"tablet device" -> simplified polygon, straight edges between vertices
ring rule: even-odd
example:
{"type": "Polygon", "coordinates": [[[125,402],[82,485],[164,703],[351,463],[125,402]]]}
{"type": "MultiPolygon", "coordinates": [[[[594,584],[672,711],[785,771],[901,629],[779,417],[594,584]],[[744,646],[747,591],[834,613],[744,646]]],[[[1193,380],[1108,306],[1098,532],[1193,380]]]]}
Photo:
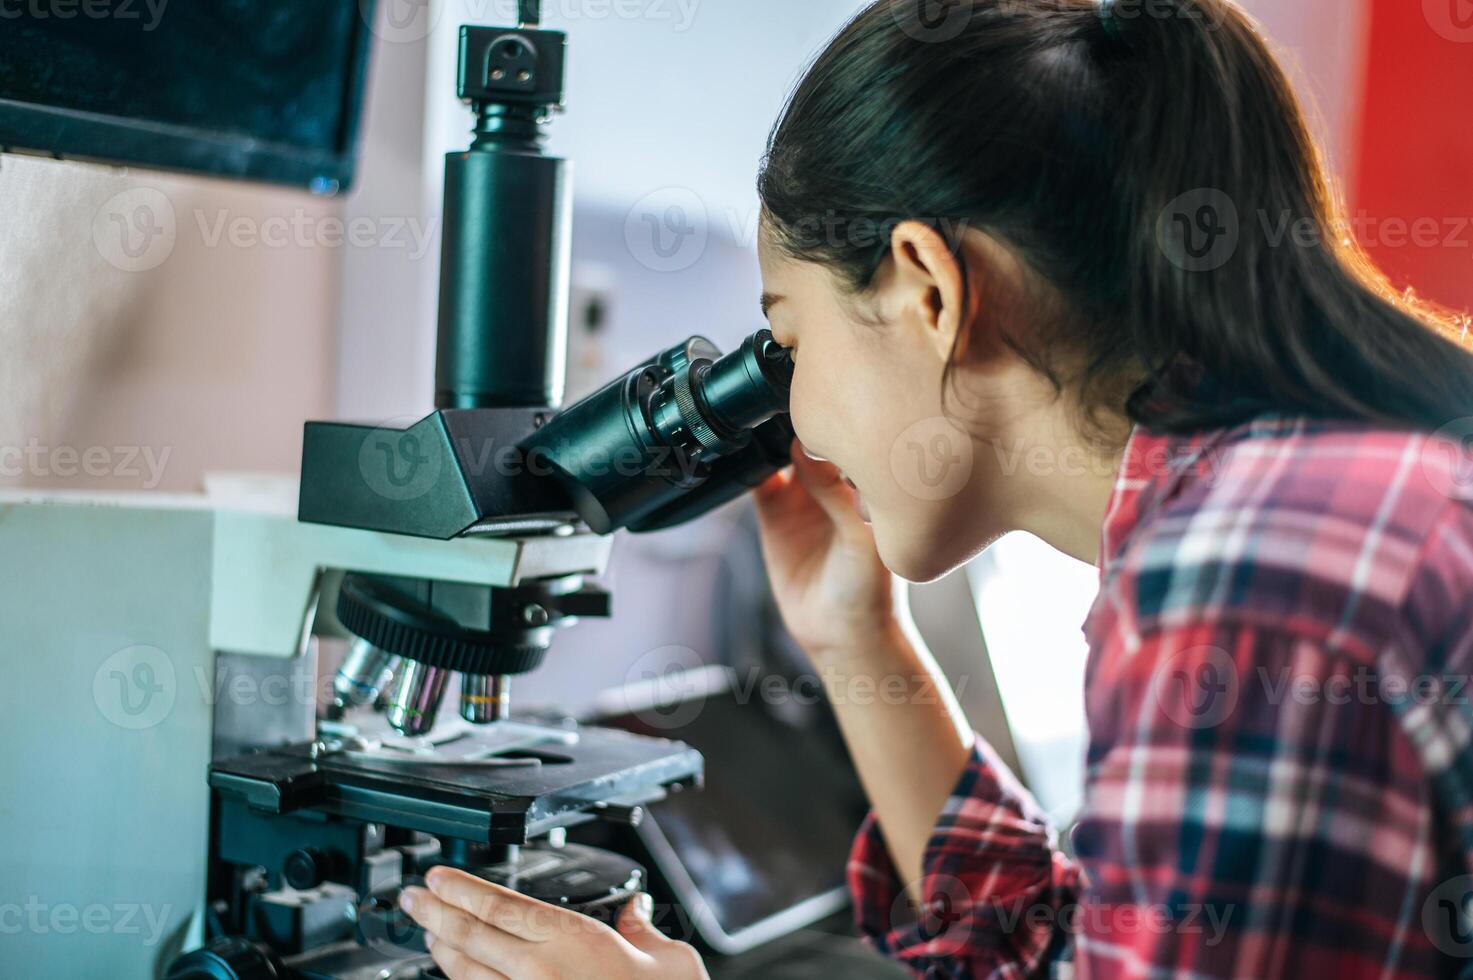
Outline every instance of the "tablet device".
{"type": "Polygon", "coordinates": [[[701,941],[716,952],[734,955],[800,929],[847,907],[845,869],[852,840],[867,811],[867,802],[816,678],[792,682],[784,678],[745,676],[720,666],[683,671],[673,682],[669,677],[621,688],[602,699],[594,724],[687,742],[706,757],[705,784],[699,791],[676,794],[651,806],[635,831],[657,875],[675,896],[701,941]]]}

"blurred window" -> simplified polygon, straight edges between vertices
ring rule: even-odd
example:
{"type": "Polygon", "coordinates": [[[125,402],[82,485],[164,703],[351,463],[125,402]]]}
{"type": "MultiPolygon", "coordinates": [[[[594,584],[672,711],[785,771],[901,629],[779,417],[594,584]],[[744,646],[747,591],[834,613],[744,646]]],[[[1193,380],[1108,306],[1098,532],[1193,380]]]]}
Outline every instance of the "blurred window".
{"type": "Polygon", "coordinates": [[[1019,773],[1060,828],[1067,825],[1077,811],[1082,793],[1086,739],[1083,687],[1087,648],[1081,627],[1098,590],[1098,569],[1064,555],[1030,534],[1013,533],[994,543],[967,568],[990,658],[1023,771],[1019,773]]]}

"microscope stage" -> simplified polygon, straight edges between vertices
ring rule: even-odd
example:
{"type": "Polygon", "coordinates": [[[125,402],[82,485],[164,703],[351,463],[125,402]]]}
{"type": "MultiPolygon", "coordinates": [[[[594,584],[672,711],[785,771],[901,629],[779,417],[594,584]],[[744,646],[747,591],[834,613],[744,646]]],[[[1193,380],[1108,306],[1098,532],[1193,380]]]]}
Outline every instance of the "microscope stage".
{"type": "Polygon", "coordinates": [[[578,727],[576,742],[548,744],[500,754],[507,765],[488,765],[485,760],[440,763],[369,756],[362,752],[324,751],[321,743],[284,746],[219,761],[211,766],[209,784],[222,796],[269,815],[308,811],[488,844],[523,844],[552,830],[659,800],[670,791],[698,785],[704,772],[702,755],[683,743],[594,727],[578,727]]]}

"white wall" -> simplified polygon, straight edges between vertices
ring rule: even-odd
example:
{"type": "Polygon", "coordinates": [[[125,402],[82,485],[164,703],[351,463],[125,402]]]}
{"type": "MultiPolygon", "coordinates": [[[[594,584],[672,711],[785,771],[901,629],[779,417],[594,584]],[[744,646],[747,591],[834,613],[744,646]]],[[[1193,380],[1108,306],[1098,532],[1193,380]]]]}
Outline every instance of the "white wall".
{"type": "Polygon", "coordinates": [[[1295,0],[1291,4],[1278,0],[1241,0],[1241,5],[1261,23],[1313,115],[1316,134],[1328,153],[1329,164],[1348,184],[1353,161],[1358,111],[1361,103],[1366,46],[1369,42],[1369,5],[1367,0],[1295,0]]]}
{"type": "Polygon", "coordinates": [[[319,229],[340,205],[296,192],[7,155],[0,159],[0,198],[6,211],[0,235],[0,485],[129,490],[195,490],[206,469],[292,471],[300,457],[302,420],[329,412],[332,404],[333,326],[338,259],[334,249],[299,243],[290,234],[276,246],[223,232],[232,223],[259,237],[272,221],[319,229]]]}

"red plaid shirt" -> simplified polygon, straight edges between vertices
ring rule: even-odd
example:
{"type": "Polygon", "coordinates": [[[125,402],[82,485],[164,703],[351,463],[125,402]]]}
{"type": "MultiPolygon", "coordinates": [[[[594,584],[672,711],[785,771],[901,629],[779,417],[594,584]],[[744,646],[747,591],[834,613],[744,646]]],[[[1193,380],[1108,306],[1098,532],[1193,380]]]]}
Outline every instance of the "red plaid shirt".
{"type": "Polygon", "coordinates": [[[1098,977],[1387,978],[1473,976],[1473,684],[1473,438],[1473,418],[1452,425],[1435,437],[1348,424],[1269,418],[1185,440],[1135,432],[1102,530],[1101,589],[1084,627],[1091,651],[1085,678],[1089,736],[1084,804],[1065,853],[1039,808],[981,740],[925,851],[919,915],[898,881],[872,817],[857,839],[848,871],[861,929],[875,946],[927,978],[1065,976],[1098,977]]]}

